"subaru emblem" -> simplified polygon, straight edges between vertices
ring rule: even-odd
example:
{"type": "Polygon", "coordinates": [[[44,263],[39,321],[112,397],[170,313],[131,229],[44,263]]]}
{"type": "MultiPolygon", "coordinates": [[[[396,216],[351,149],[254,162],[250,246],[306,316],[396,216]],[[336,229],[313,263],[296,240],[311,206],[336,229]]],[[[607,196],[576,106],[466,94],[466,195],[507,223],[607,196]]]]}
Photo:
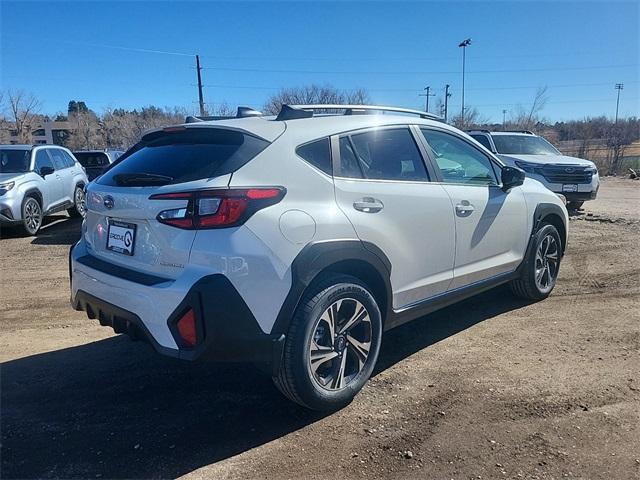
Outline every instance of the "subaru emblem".
{"type": "Polygon", "coordinates": [[[567,167],[566,169],[565,167],[565,172],[568,173],[572,173],[574,172],[574,168],[572,167],[567,167]]]}
{"type": "Polygon", "coordinates": [[[114,200],[112,196],[108,195],[104,198],[103,205],[108,209],[112,209],[114,206],[114,200]]]}

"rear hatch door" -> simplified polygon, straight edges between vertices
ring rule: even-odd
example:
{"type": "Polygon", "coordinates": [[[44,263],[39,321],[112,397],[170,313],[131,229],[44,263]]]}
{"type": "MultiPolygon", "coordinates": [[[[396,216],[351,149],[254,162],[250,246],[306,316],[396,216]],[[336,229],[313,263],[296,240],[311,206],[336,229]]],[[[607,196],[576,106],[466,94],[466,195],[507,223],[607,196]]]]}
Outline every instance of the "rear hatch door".
{"type": "Polygon", "coordinates": [[[188,199],[150,199],[151,195],[215,188],[227,187],[233,171],[243,165],[269,145],[267,141],[241,131],[218,128],[194,128],[178,127],[155,132],[144,137],[140,142],[114,163],[97,181],[90,184],[87,190],[87,210],[85,239],[93,256],[114,264],[167,278],[177,278],[186,266],[196,230],[183,229],[161,223],[156,219],[161,211],[187,208],[188,199]]]}

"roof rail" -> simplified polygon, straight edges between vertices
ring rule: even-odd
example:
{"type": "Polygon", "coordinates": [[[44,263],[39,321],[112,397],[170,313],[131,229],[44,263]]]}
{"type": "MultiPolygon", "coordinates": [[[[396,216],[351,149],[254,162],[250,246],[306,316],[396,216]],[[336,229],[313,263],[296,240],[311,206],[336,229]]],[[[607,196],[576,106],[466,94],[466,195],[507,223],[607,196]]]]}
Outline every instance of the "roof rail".
{"type": "Polygon", "coordinates": [[[469,129],[471,130],[466,130],[467,133],[475,132],[490,133],[491,133],[491,131],[487,129],[469,129]]]}
{"type": "Polygon", "coordinates": [[[250,107],[242,106],[237,107],[237,112],[235,116],[228,115],[226,116],[194,116],[190,115],[185,118],[185,123],[195,123],[205,121],[211,121],[229,119],[237,118],[258,117],[262,116],[262,112],[256,110],[250,107]]]}
{"type": "Polygon", "coordinates": [[[416,110],[396,107],[374,105],[339,104],[310,104],[306,105],[283,105],[281,110],[276,120],[287,120],[299,118],[308,118],[312,116],[314,111],[319,110],[344,110],[343,115],[347,115],[362,114],[370,111],[391,112],[417,115],[421,118],[441,121],[442,118],[432,113],[416,110]],[[307,115],[302,116],[301,113],[306,111],[307,115]]]}
{"type": "Polygon", "coordinates": [[[505,132],[512,133],[520,133],[524,134],[535,135],[532,131],[528,130],[505,130],[505,132]]]}

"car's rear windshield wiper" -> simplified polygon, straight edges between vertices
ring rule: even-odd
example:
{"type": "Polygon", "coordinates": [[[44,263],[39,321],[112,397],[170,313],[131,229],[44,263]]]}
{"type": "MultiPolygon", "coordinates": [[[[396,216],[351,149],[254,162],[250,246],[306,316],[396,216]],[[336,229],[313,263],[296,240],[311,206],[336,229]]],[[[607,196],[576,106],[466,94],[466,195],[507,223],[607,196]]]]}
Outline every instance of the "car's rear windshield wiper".
{"type": "Polygon", "coordinates": [[[174,178],[169,176],[147,173],[125,173],[121,174],[118,174],[113,177],[117,185],[122,186],[152,186],[169,184],[174,178]]]}

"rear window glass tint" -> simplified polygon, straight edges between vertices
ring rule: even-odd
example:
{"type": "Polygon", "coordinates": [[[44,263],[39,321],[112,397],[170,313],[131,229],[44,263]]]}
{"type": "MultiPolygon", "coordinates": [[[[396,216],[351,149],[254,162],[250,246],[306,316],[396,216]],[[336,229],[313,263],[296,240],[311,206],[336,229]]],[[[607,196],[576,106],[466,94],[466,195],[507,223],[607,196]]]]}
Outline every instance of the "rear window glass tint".
{"type": "Polygon", "coordinates": [[[93,167],[101,167],[109,165],[110,162],[106,153],[79,152],[75,152],[74,154],[77,159],[82,166],[90,168],[93,167]]]}
{"type": "Polygon", "coordinates": [[[192,128],[185,131],[173,132],[157,132],[149,135],[116,161],[97,183],[114,186],[118,185],[117,178],[133,174],[144,174],[168,177],[166,184],[175,184],[214,177],[234,172],[257,155],[270,144],[266,141],[241,132],[219,129],[192,128]]]}
{"type": "Polygon", "coordinates": [[[332,170],[330,146],[329,139],[325,138],[300,146],[296,149],[296,153],[305,160],[329,175],[332,175],[332,170]]]}

